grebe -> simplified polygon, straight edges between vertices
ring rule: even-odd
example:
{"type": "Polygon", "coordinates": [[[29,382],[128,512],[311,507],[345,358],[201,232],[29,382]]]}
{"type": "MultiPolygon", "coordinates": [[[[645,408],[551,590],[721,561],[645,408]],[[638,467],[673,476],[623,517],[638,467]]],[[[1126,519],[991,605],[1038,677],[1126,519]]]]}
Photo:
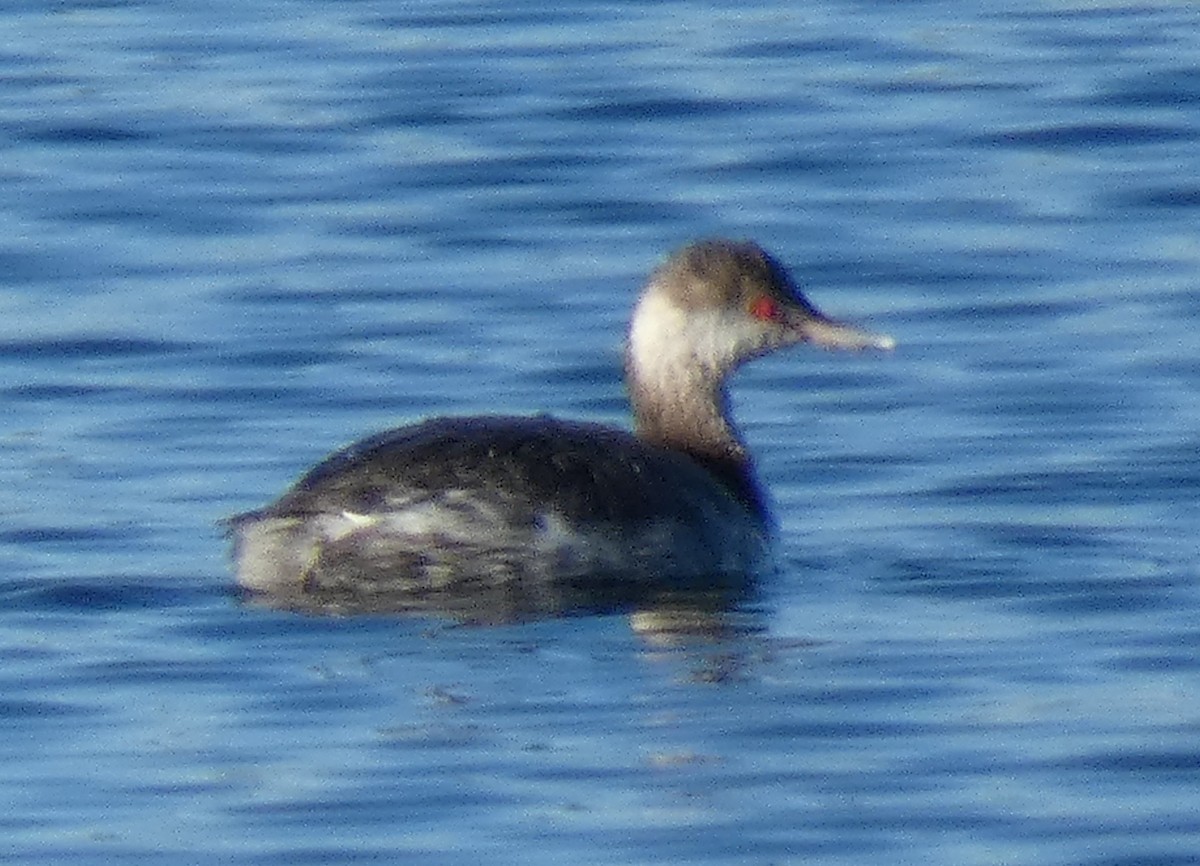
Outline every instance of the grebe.
{"type": "Polygon", "coordinates": [[[239,584],[288,605],[356,610],[423,608],[456,610],[501,620],[518,611],[557,611],[601,601],[637,600],[643,591],[702,588],[748,580],[763,566],[772,524],[748,452],[729,416],[725,380],[742,362],[787,345],[805,342],[833,349],[892,349],[894,340],[828,319],[807,301],[777,260],[754,243],[709,239],[679,250],[653,273],[633,312],[626,349],[626,375],[636,434],[596,424],[529,417],[440,418],[372,436],[327,457],[272,504],[229,519],[239,584]]]}

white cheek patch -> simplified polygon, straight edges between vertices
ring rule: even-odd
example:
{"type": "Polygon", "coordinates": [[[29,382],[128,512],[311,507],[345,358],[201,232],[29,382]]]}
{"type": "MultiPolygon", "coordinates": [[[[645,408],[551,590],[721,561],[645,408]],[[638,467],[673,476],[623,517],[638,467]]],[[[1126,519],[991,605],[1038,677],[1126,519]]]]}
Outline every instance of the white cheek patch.
{"type": "Polygon", "coordinates": [[[632,363],[635,369],[645,372],[666,367],[674,367],[686,361],[686,340],[683,335],[687,325],[684,315],[672,302],[657,294],[648,294],[643,297],[636,307],[629,335],[629,350],[632,363]]]}
{"type": "Polygon", "coordinates": [[[766,345],[768,331],[761,322],[736,310],[706,309],[684,311],[663,294],[653,292],[643,297],[635,312],[629,336],[629,351],[633,366],[643,381],[660,381],[665,384],[695,378],[703,369],[721,376],[743,358],[766,345]]]}

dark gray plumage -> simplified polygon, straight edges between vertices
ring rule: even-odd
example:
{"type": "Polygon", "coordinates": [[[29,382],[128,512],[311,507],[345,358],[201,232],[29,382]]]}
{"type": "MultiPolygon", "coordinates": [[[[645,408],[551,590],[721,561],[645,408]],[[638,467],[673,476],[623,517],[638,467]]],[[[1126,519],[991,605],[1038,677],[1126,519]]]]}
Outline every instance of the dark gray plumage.
{"type": "Polygon", "coordinates": [[[528,611],[549,612],[616,600],[632,603],[648,592],[685,587],[739,585],[761,568],[769,534],[769,519],[748,454],[726,411],[725,378],[739,363],[782,346],[806,341],[832,348],[891,348],[890,340],[827,319],[804,298],[780,264],[755,244],[709,240],[684,248],[653,274],[634,312],[625,356],[637,435],[600,425],[532,417],[442,418],[372,436],[326,458],[273,504],[230,519],[240,584],[289,605],[359,609],[437,608],[493,620],[528,611]]]}

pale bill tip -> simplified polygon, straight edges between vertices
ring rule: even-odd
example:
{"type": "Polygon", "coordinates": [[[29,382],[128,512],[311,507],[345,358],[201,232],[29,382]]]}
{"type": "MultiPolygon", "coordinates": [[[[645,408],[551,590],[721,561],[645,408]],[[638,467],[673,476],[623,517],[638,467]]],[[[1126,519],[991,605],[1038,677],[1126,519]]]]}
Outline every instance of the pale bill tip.
{"type": "Polygon", "coordinates": [[[874,335],[875,340],[874,344],[874,348],[885,351],[890,351],[895,349],[897,344],[896,340],[889,335],[879,334],[874,335]]]}
{"type": "Polygon", "coordinates": [[[897,342],[888,335],[878,334],[844,323],[823,319],[817,319],[806,323],[804,330],[805,338],[813,344],[829,349],[851,350],[876,349],[889,351],[895,348],[897,342]]]}

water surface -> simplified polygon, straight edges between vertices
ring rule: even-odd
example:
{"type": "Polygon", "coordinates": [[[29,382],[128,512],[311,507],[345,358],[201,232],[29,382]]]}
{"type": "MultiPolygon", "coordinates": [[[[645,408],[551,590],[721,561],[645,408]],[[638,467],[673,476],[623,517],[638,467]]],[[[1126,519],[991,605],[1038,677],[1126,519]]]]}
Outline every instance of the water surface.
{"type": "Polygon", "coordinates": [[[604,4],[296,2],[271,4],[75,3],[5,8],[0,121],[0,385],[6,410],[0,466],[4,850],[12,862],[756,863],[1153,866],[1193,863],[1200,844],[1197,389],[1200,32],[1186,3],[1008,3],[972,10],[942,3],[604,4]],[[235,597],[216,520],[267,501],[324,453],[369,431],[443,412],[540,412],[626,423],[619,373],[621,329],[642,277],[670,247],[711,234],[754,237],[790,264],[817,304],[899,338],[892,357],[835,357],[797,349],[739,373],[734,403],[781,521],[782,567],[721,639],[669,642],[639,619],[614,614],[472,629],[434,618],[301,616],[244,604],[235,597]]]}

